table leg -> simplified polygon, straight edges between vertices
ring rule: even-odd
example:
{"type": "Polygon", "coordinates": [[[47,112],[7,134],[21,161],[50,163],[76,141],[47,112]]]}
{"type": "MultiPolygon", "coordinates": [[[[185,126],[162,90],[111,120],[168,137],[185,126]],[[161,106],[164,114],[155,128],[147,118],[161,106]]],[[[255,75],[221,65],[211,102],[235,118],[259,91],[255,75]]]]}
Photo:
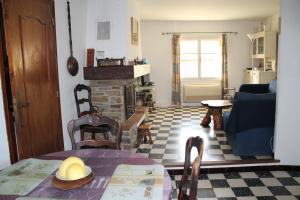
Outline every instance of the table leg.
{"type": "Polygon", "coordinates": [[[205,127],[209,127],[209,125],[211,121],[211,119],[212,109],[209,108],[201,123],[201,126],[205,127]]]}
{"type": "Polygon", "coordinates": [[[214,123],[214,130],[221,130],[222,124],[222,109],[214,109],[212,112],[214,123]]]}

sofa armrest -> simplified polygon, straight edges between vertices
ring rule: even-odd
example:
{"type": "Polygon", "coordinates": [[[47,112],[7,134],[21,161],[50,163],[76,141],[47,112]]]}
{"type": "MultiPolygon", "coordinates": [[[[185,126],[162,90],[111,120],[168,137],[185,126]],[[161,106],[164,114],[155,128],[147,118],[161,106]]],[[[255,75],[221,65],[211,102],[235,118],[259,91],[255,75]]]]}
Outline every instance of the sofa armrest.
{"type": "Polygon", "coordinates": [[[272,99],[249,100],[234,100],[232,109],[226,127],[225,131],[232,134],[243,131],[248,129],[261,128],[274,128],[275,120],[275,116],[276,98],[272,99]]]}
{"type": "Polygon", "coordinates": [[[243,92],[259,94],[268,93],[269,91],[269,84],[242,84],[239,89],[239,92],[243,92]]]}

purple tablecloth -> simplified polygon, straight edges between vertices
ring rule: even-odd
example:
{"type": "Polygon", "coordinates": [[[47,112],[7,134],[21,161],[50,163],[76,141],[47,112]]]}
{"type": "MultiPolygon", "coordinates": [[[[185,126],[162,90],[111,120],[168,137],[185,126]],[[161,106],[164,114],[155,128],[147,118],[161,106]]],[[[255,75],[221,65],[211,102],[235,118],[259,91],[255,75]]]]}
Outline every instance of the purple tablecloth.
{"type": "MultiPolygon", "coordinates": [[[[50,176],[37,187],[26,196],[33,197],[37,197],[56,198],[67,199],[90,200],[99,200],[107,186],[112,175],[116,167],[120,164],[128,164],[143,165],[152,164],[156,163],[153,160],[143,157],[140,155],[127,151],[96,149],[87,149],[83,150],[75,150],[52,153],[37,158],[43,159],[54,160],[62,160],[70,156],[74,155],[79,157],[83,159],[86,165],[91,167],[95,175],[95,177],[93,181],[82,188],[67,191],[63,191],[55,188],[51,185],[53,174],[50,176]]],[[[170,199],[172,188],[171,180],[167,171],[165,169],[164,186],[164,193],[163,199],[166,200],[170,199]]],[[[5,199],[16,199],[17,196],[0,196],[0,200],[5,199]]]]}

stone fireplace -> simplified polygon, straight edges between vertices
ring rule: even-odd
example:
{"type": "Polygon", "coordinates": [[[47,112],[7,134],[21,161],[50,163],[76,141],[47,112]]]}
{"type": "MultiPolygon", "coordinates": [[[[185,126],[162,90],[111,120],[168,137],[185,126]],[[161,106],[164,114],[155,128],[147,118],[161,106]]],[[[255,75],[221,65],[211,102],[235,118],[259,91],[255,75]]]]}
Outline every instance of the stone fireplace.
{"type": "Polygon", "coordinates": [[[121,65],[117,66],[89,67],[84,67],[84,79],[90,81],[92,104],[98,107],[104,116],[110,117],[122,123],[122,134],[121,149],[132,149],[136,143],[138,126],[145,120],[148,120],[148,107],[136,107],[135,96],[135,89],[141,77],[150,73],[150,65],[146,64],[144,65],[129,65],[125,66],[121,65]]]}
{"type": "Polygon", "coordinates": [[[92,92],[92,104],[96,106],[101,110],[103,110],[103,115],[113,118],[117,120],[123,124],[134,112],[135,106],[135,89],[136,80],[134,79],[129,80],[94,80],[90,81],[90,85],[92,92]]]}

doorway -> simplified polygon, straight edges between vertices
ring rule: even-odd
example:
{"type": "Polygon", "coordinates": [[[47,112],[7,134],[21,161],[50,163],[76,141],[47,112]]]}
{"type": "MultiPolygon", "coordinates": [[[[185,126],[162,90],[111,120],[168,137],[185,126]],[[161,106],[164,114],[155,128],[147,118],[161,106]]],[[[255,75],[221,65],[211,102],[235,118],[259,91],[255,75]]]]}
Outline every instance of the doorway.
{"type": "Polygon", "coordinates": [[[17,158],[15,161],[52,152],[63,150],[63,139],[61,121],[59,90],[57,65],[55,23],[54,18],[54,0],[48,0],[41,1],[37,0],[24,0],[20,1],[14,0],[3,0],[4,23],[3,34],[0,35],[5,36],[5,46],[7,58],[6,69],[4,85],[3,89],[6,94],[6,120],[9,127],[13,127],[8,132],[8,137],[13,141],[9,141],[11,154],[17,154],[17,158]]]}

